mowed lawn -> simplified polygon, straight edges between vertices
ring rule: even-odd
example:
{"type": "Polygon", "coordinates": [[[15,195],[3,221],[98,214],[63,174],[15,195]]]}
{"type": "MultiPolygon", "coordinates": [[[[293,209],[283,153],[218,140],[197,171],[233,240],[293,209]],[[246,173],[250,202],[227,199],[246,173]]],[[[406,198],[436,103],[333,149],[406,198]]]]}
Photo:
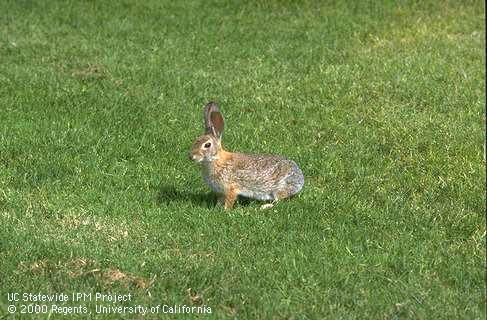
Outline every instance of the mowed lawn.
{"type": "Polygon", "coordinates": [[[22,302],[9,303],[7,293],[132,293],[132,301],[113,304],[94,301],[65,303],[61,306],[87,306],[92,318],[123,319],[193,318],[284,319],[484,319],[486,310],[485,131],[485,9],[483,1],[154,1],[11,1],[0,1],[0,318],[83,319],[87,314],[65,315],[52,312],[34,315],[19,314],[22,302]],[[297,161],[306,176],[302,193],[267,210],[260,210],[261,202],[240,200],[233,211],[224,211],[204,184],[198,167],[186,158],[193,140],[203,131],[202,106],[211,99],[219,102],[226,121],[225,148],[239,152],[280,154],[297,161]],[[187,305],[211,307],[212,315],[96,314],[95,309],[99,304],[121,306],[187,305]],[[12,317],[6,308],[12,303],[19,309],[12,317]]]}

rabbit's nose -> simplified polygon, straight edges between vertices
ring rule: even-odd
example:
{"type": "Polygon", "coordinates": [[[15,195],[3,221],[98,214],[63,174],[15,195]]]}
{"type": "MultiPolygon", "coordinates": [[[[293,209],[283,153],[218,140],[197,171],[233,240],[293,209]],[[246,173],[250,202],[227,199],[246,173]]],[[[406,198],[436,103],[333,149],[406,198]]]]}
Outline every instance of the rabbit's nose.
{"type": "Polygon", "coordinates": [[[188,153],[188,159],[192,161],[194,160],[194,156],[190,153],[188,153]]]}

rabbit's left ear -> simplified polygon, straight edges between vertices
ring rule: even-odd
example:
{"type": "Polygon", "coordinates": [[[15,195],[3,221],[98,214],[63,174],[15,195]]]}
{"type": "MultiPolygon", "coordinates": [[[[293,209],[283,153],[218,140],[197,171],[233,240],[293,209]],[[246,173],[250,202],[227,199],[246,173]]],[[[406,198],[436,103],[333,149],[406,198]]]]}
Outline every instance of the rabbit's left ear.
{"type": "Polygon", "coordinates": [[[210,113],[210,117],[212,125],[212,133],[216,138],[221,139],[224,129],[224,120],[222,115],[221,112],[217,111],[218,112],[212,112],[210,113]]]}
{"type": "Polygon", "coordinates": [[[205,131],[207,134],[211,134],[220,140],[223,133],[224,127],[224,122],[223,117],[220,111],[218,104],[214,102],[209,102],[204,109],[205,131]]]}

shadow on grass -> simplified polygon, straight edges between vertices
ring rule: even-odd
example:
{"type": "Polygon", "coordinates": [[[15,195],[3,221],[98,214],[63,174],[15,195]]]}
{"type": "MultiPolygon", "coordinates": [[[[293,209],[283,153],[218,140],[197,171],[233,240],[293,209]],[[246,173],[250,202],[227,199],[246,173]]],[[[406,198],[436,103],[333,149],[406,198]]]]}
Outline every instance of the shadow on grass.
{"type": "Polygon", "coordinates": [[[178,203],[185,202],[190,202],[196,205],[204,207],[214,207],[217,203],[217,199],[215,194],[209,193],[198,193],[178,190],[177,188],[171,185],[163,185],[159,187],[159,191],[157,197],[157,202],[160,204],[178,203]]]}
{"type": "MultiPolygon", "coordinates": [[[[217,206],[217,198],[216,194],[210,192],[206,193],[198,193],[178,190],[177,188],[171,185],[163,185],[158,188],[157,203],[160,204],[178,203],[185,202],[190,202],[196,205],[203,207],[209,208],[217,206]]],[[[237,200],[237,204],[241,206],[246,206],[253,202],[252,200],[247,198],[239,197],[237,200]]]]}

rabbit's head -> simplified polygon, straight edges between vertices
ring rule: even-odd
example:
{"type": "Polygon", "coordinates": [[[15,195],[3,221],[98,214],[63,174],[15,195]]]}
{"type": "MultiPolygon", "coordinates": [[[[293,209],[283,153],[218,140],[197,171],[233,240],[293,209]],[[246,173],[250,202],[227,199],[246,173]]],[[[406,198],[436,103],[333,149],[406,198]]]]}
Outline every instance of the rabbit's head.
{"type": "Polygon", "coordinates": [[[218,106],[215,102],[209,102],[204,108],[205,134],[197,138],[193,144],[189,156],[190,160],[197,162],[210,162],[219,158],[219,154],[222,148],[221,145],[221,140],[224,128],[224,120],[218,106]]]}

